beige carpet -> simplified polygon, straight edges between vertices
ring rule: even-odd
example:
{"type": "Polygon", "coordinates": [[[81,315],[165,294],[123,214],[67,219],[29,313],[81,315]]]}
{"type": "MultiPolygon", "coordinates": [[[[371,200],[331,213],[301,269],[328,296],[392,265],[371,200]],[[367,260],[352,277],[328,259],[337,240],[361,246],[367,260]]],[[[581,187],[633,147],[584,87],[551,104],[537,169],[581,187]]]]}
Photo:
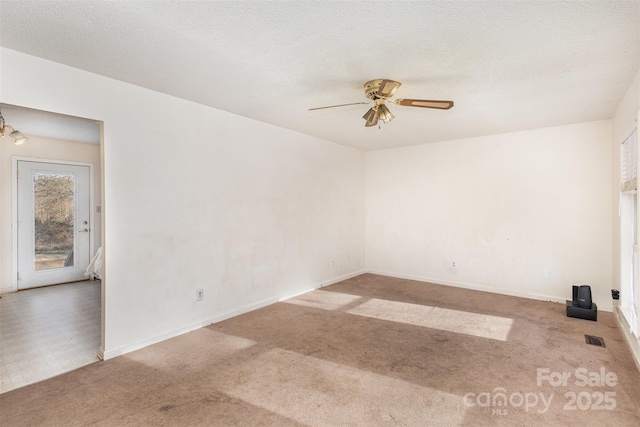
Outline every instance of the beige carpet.
{"type": "Polygon", "coordinates": [[[366,274],[158,344],[45,381],[0,395],[0,422],[1,426],[69,425],[172,425],[181,426],[214,425],[414,426],[489,425],[594,425],[640,426],[640,376],[611,313],[600,312],[598,322],[567,318],[561,305],[366,274]],[[585,344],[585,333],[604,338],[606,348],[585,344]]]}

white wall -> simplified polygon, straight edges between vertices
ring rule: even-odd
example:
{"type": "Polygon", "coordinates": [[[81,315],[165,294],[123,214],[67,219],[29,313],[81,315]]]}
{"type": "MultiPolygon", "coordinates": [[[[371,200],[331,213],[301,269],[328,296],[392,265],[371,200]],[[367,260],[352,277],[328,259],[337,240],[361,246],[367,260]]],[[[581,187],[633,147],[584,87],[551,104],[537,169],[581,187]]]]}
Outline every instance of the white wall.
{"type": "Polygon", "coordinates": [[[572,283],[590,283],[600,309],[611,310],[613,217],[612,122],[608,120],[366,153],[362,152],[2,48],[0,52],[0,92],[4,103],[104,121],[103,155],[105,278],[105,356],[111,357],[197,327],[360,272],[366,267],[370,271],[553,301],[570,298],[572,283]],[[195,289],[204,288],[205,300],[195,302],[195,289]],[[327,266],[330,258],[337,260],[333,271],[327,266]]]}
{"type": "MultiPolygon", "coordinates": [[[[14,275],[12,259],[12,216],[14,207],[12,205],[12,158],[15,156],[41,159],[83,162],[93,164],[94,180],[94,204],[91,208],[95,213],[95,206],[100,204],[101,194],[100,146],[96,144],[86,144],[34,136],[30,134],[28,143],[16,146],[7,137],[0,144],[0,262],[0,293],[14,291],[12,284],[14,275]]],[[[93,226],[95,250],[101,245],[101,233],[100,229],[101,215],[96,212],[93,226]]]]}
{"type": "Polygon", "coordinates": [[[111,357],[203,325],[358,272],[364,268],[364,154],[359,151],[148,90],[2,48],[1,70],[2,102],[104,121],[103,164],[104,200],[103,204],[105,261],[104,280],[105,326],[105,357],[111,357]],[[204,288],[204,301],[195,302],[196,288],[204,288]],[[328,269],[330,257],[337,261],[333,270],[328,269]]]}
{"type": "Polygon", "coordinates": [[[571,298],[571,284],[591,284],[594,300],[600,309],[611,310],[612,250],[611,167],[611,122],[606,120],[549,128],[437,143],[398,149],[368,152],[366,156],[366,239],[367,269],[381,273],[539,299],[563,301],[571,298]]]}

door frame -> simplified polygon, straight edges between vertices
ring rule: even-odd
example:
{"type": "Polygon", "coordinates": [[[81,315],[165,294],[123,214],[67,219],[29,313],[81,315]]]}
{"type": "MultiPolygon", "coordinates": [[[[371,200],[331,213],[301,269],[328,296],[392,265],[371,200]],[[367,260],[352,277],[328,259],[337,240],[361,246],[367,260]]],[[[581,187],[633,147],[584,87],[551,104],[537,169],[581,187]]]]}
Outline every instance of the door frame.
{"type": "Polygon", "coordinates": [[[90,254],[89,259],[91,260],[95,254],[95,238],[94,231],[95,227],[93,225],[95,220],[94,173],[94,164],[87,162],[70,161],[57,159],[33,158],[35,157],[12,156],[12,193],[11,195],[12,205],[12,284],[13,292],[18,291],[18,253],[17,249],[18,239],[18,229],[17,225],[18,221],[18,162],[23,161],[43,163],[58,164],[89,167],[89,215],[91,227],[89,233],[89,246],[90,254]]]}

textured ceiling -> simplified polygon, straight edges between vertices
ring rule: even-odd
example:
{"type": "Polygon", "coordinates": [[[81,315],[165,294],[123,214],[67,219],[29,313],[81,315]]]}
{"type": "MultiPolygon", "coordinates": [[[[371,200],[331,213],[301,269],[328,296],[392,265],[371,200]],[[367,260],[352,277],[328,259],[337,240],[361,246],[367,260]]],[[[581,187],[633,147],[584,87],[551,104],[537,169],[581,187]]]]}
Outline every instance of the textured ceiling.
{"type": "Polygon", "coordinates": [[[134,2],[0,1],[0,45],[6,47],[342,144],[366,150],[386,148],[610,118],[637,71],[640,54],[640,1],[526,1],[386,2],[264,1],[225,2],[203,1],[134,2]],[[375,78],[388,78],[403,82],[395,97],[454,100],[455,108],[445,111],[389,105],[396,119],[377,128],[365,128],[362,116],[370,106],[358,105],[307,112],[312,107],[364,101],[363,83],[375,78]]]}

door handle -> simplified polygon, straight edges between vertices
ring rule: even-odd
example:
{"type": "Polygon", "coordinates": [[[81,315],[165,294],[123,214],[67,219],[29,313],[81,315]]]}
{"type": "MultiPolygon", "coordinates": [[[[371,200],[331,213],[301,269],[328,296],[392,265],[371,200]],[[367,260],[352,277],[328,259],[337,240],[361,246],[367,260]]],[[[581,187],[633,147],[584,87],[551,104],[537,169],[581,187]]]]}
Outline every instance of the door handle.
{"type": "Polygon", "coordinates": [[[89,232],[89,229],[85,228],[86,229],[79,230],[79,232],[89,232]]]}

